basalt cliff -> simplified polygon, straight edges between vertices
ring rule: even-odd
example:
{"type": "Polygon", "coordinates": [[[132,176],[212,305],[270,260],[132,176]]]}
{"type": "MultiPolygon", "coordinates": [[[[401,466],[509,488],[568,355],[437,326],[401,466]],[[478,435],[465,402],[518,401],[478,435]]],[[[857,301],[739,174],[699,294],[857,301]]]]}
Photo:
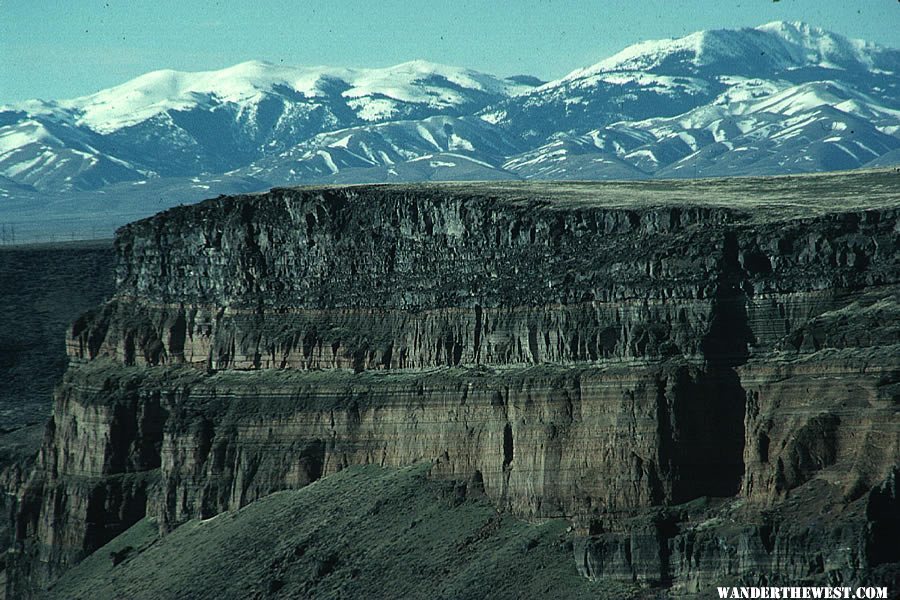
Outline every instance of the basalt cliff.
{"type": "Polygon", "coordinates": [[[354,465],[430,464],[430,477],[483,493],[499,509],[532,521],[561,516],[573,524],[576,569],[592,580],[626,582],[676,595],[703,592],[722,582],[851,584],[895,581],[900,559],[900,460],[900,180],[890,171],[785,178],[594,184],[447,184],[276,189],[264,194],[221,198],[164,212],[118,231],[117,290],[111,299],[74,322],[66,342],[70,359],[33,472],[17,492],[16,544],[8,556],[12,597],[36,596],[75,563],[145,517],[154,517],[162,532],[248,504],[279,490],[298,488],[354,465]]]}

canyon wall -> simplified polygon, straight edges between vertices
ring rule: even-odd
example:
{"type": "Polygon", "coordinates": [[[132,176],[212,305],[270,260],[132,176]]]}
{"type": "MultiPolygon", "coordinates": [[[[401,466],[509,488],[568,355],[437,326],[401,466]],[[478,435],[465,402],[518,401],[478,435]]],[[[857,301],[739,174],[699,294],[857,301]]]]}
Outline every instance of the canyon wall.
{"type": "Polygon", "coordinates": [[[433,477],[456,479],[484,491],[495,504],[526,518],[566,517],[580,534],[574,560],[586,577],[636,581],[687,594],[724,580],[849,582],[890,578],[899,559],[889,540],[898,530],[897,467],[900,450],[900,351],[899,186],[886,172],[868,197],[841,197],[842,177],[796,178],[757,196],[726,180],[685,200],[685,183],[633,185],[433,185],[274,190],[267,194],[226,198],[171,210],[119,230],[116,295],[73,323],[67,345],[71,359],[34,470],[19,494],[11,592],[28,595],[145,515],[156,516],[163,529],[239,507],[276,490],[300,487],[353,464],[401,465],[430,460],[433,477]]]}

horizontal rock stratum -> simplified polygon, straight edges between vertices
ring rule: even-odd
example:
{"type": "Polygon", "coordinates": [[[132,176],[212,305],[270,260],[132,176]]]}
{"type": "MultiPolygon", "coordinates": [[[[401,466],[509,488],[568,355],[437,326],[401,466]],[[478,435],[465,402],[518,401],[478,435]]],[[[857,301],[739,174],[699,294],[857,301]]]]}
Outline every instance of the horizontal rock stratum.
{"type": "Polygon", "coordinates": [[[900,355],[900,180],[886,171],[797,177],[597,184],[445,184],[277,189],[258,195],[216,198],[128,225],[117,233],[117,291],[111,300],[74,322],[68,341],[70,361],[36,467],[20,496],[11,589],[22,595],[48,585],[66,568],[145,516],[157,518],[163,529],[239,507],[274,491],[300,487],[351,465],[432,462],[431,477],[461,480],[485,493],[497,506],[529,519],[568,517],[581,535],[574,558],[585,576],[667,587],[674,593],[691,593],[726,580],[845,582],[886,581],[897,574],[898,494],[900,355]]]}

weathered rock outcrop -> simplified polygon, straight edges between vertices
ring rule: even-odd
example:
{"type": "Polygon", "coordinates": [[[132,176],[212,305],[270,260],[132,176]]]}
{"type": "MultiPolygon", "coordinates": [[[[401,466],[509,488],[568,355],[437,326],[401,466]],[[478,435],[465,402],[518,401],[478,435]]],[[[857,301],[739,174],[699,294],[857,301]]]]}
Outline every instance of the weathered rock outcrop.
{"type": "Polygon", "coordinates": [[[432,476],[471,481],[498,505],[528,518],[567,516],[585,538],[575,550],[583,574],[695,591],[725,578],[776,581],[858,581],[882,577],[896,560],[885,532],[897,532],[896,466],[900,455],[900,334],[899,184],[886,173],[757,181],[608,185],[450,185],[279,190],[172,210],[121,229],[116,243],[120,258],[116,297],[74,323],[68,345],[73,363],[59,390],[44,446],[19,502],[16,592],[41,585],[145,515],[156,516],[164,529],[241,506],[279,489],[300,487],[352,464],[433,461],[432,476]],[[859,185],[864,177],[869,195],[843,199],[842,191],[859,185]]]}

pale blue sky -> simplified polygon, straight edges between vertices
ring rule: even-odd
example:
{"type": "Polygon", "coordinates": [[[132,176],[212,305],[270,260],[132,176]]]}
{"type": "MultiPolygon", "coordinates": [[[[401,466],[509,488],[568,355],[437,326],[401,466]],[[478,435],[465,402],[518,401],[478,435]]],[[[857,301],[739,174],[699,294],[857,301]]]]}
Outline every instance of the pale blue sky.
{"type": "Polygon", "coordinates": [[[852,37],[859,37],[891,46],[900,46],[900,3],[896,0],[504,0],[477,1],[409,0],[253,1],[221,0],[0,0],[0,104],[27,98],[64,98],[90,93],[155,69],[205,70],[221,68],[253,58],[295,65],[386,66],[418,58],[508,75],[527,73],[546,79],[559,77],[578,67],[590,65],[632,43],[650,38],[676,37],[701,29],[754,26],[774,20],[800,20],[852,37]]]}

